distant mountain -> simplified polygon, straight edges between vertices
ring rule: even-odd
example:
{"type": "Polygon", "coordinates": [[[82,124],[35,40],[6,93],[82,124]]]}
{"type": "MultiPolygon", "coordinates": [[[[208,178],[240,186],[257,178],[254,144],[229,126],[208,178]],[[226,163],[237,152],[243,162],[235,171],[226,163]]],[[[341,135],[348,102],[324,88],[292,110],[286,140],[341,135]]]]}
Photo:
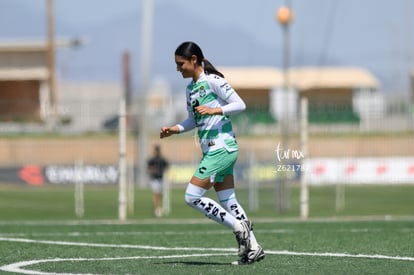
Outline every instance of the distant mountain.
{"type": "MultiPolygon", "coordinates": [[[[163,76],[173,80],[180,76],[176,75],[173,53],[175,49],[181,42],[191,40],[197,42],[203,49],[207,58],[217,66],[267,65],[280,66],[280,49],[274,49],[256,42],[248,33],[225,26],[218,28],[209,22],[202,21],[196,14],[189,14],[169,2],[157,2],[155,7],[153,27],[152,68],[153,76],[163,76]]],[[[77,80],[99,80],[116,81],[120,79],[121,55],[124,50],[128,50],[132,53],[134,74],[139,74],[139,65],[141,41],[141,15],[139,10],[134,10],[128,15],[103,24],[84,28],[67,27],[57,15],[55,19],[56,38],[63,37],[80,36],[86,38],[87,44],[76,50],[61,49],[58,54],[59,69],[62,77],[77,80]]],[[[7,27],[0,28],[0,38],[46,38],[46,21],[44,9],[30,10],[25,6],[23,0],[2,2],[0,10],[0,24],[7,27]]]]}
{"type": "MultiPolygon", "coordinates": [[[[163,76],[173,80],[178,77],[174,61],[174,50],[181,42],[191,40],[197,42],[203,49],[206,57],[214,64],[218,66],[229,65],[235,66],[242,65],[270,65],[277,66],[281,63],[277,50],[267,48],[255,42],[253,38],[240,30],[224,27],[219,29],[206,22],[201,21],[196,15],[187,14],[172,4],[163,2],[156,5],[155,9],[153,27],[152,60],[153,58],[152,69],[154,76],[163,76]],[[196,29],[191,23],[196,22],[196,29]]],[[[87,37],[88,44],[74,53],[69,62],[71,78],[90,78],[117,79],[119,75],[121,52],[127,49],[131,51],[133,59],[134,73],[139,74],[141,38],[141,14],[132,13],[113,22],[108,22],[104,25],[91,28],[78,30],[79,35],[87,37]]]]}

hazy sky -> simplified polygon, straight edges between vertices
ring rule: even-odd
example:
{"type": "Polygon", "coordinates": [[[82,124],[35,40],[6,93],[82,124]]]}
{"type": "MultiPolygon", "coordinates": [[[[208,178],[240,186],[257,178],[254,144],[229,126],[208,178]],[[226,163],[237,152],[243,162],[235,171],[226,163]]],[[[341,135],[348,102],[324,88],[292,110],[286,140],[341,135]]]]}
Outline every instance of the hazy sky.
{"type": "MultiPolygon", "coordinates": [[[[412,0],[290,0],[295,15],[295,19],[292,25],[292,36],[299,42],[315,40],[315,44],[327,47],[326,42],[330,41],[333,49],[340,46],[335,44],[341,36],[355,39],[355,45],[360,42],[364,43],[360,48],[367,48],[367,46],[382,46],[380,45],[371,45],[370,38],[381,36],[383,43],[392,43],[385,41],[404,37],[409,31],[412,38],[413,28],[407,25],[414,25],[414,4],[412,0]],[[323,37],[322,41],[317,38],[323,37]]],[[[256,38],[267,43],[280,39],[276,32],[274,37],[270,36],[278,26],[275,20],[276,10],[286,2],[282,0],[213,0],[205,1],[183,0],[153,0],[154,5],[159,5],[163,3],[170,3],[198,17],[205,19],[218,26],[235,26],[249,32],[254,33],[256,38]]],[[[78,27],[96,25],[102,22],[113,20],[128,15],[140,13],[142,0],[55,0],[56,12],[58,17],[69,26],[78,27]]],[[[43,11],[45,0],[0,0],[4,1],[19,1],[34,10],[43,11]]]]}
{"type": "MultiPolygon", "coordinates": [[[[338,60],[338,64],[363,66],[387,79],[396,90],[407,85],[408,73],[414,66],[414,1],[410,0],[290,0],[294,14],[294,20],[291,26],[291,53],[296,63],[306,63],[301,54],[305,52],[313,56],[313,65],[323,66],[327,60],[338,60]]],[[[276,10],[286,2],[282,0],[211,0],[207,1],[187,0],[153,0],[155,6],[161,6],[167,4],[176,6],[187,14],[221,28],[236,28],[248,33],[258,42],[268,47],[280,48],[282,43],[281,29],[275,20],[276,10]]],[[[140,16],[142,1],[136,0],[55,0],[56,10],[56,16],[68,27],[80,29],[93,26],[99,26],[104,22],[113,21],[128,16],[140,16]]],[[[46,0],[0,0],[0,4],[5,1],[14,1],[36,12],[44,12],[46,0]]],[[[226,42],[224,37],[216,37],[210,33],[205,35],[217,40],[217,44],[226,42]]],[[[155,16],[154,20],[170,20],[173,25],[177,18],[159,18],[155,16]]],[[[188,28],[198,28],[198,22],[189,22],[188,28]]]]}

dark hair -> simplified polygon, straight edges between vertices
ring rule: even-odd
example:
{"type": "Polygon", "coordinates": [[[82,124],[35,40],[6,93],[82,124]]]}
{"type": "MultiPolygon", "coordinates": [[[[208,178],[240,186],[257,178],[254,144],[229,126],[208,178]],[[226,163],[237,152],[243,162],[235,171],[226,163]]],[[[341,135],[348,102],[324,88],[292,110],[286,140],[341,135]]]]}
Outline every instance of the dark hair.
{"type": "Polygon", "coordinates": [[[186,42],[184,42],[180,45],[179,45],[175,51],[175,55],[184,57],[188,60],[191,60],[191,58],[194,54],[197,58],[197,64],[204,67],[204,72],[208,74],[214,74],[224,78],[224,75],[220,72],[206,59],[205,58],[200,47],[195,43],[190,41],[186,42]]]}

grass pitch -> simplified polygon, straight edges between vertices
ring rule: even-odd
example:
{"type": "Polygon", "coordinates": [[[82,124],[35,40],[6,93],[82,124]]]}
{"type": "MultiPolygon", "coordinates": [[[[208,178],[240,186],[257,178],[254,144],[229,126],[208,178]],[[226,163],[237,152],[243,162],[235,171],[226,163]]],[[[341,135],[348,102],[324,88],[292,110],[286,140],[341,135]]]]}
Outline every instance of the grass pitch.
{"type": "MultiPolygon", "coordinates": [[[[311,218],[375,217],[414,216],[414,185],[399,185],[395,186],[383,185],[353,185],[344,187],[344,204],[342,209],[336,209],[336,186],[318,186],[310,187],[309,204],[309,214],[311,218]]],[[[73,185],[33,187],[21,186],[0,186],[0,220],[61,220],[76,219],[75,208],[74,189],[73,185]]],[[[299,202],[299,186],[292,186],[289,192],[290,208],[284,212],[278,212],[276,187],[259,187],[257,210],[250,210],[248,189],[244,188],[237,188],[237,195],[238,199],[247,212],[249,217],[256,218],[296,218],[300,217],[299,202]]],[[[106,186],[86,185],[84,195],[84,215],[82,219],[92,220],[117,219],[118,215],[118,190],[116,186],[106,186]]],[[[134,210],[127,214],[129,219],[142,219],[153,218],[151,198],[151,192],[147,189],[135,189],[134,210]]],[[[168,218],[200,218],[200,214],[189,207],[184,202],[184,191],[183,187],[171,189],[171,212],[168,218]]],[[[211,189],[206,195],[217,200],[215,193],[211,189]]]]}
{"type": "Polygon", "coordinates": [[[147,220],[123,224],[85,221],[81,222],[1,222],[0,227],[0,274],[22,273],[27,274],[414,274],[414,257],[412,242],[414,238],[414,221],[374,221],[344,222],[336,221],[324,222],[320,221],[306,222],[255,222],[255,233],[267,253],[266,258],[261,262],[246,266],[232,266],[231,262],[236,259],[236,242],[232,232],[208,220],[187,221],[147,220]]]}
{"type": "MultiPolygon", "coordinates": [[[[246,266],[232,266],[231,262],[237,259],[236,241],[231,231],[203,217],[183,203],[183,189],[173,189],[171,195],[171,213],[167,218],[152,219],[151,194],[149,190],[136,190],[134,213],[129,213],[129,220],[125,223],[117,223],[117,189],[113,186],[102,187],[85,186],[85,216],[78,219],[74,213],[74,186],[33,188],[9,186],[0,186],[0,274],[185,274],[414,274],[414,219],[413,186],[350,186],[345,188],[345,204],[343,209],[335,210],[335,187],[310,188],[310,221],[299,221],[298,198],[298,188],[291,188],[291,210],[279,214],[275,209],[273,189],[260,189],[259,210],[247,212],[254,223],[255,234],[265,250],[266,258],[261,262],[246,266]]],[[[248,209],[247,191],[239,188],[238,197],[242,204],[248,209]]]]}

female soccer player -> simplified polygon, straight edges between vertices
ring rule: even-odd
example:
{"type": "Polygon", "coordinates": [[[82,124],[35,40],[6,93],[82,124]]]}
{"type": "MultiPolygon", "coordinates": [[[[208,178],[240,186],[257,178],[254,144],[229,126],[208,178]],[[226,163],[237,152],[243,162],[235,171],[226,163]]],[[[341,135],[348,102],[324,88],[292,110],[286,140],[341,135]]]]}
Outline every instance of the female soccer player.
{"type": "Polygon", "coordinates": [[[160,130],[160,139],[188,131],[197,127],[200,145],[203,152],[203,156],[198,167],[187,186],[185,194],[185,200],[187,204],[202,213],[207,217],[233,230],[239,245],[238,254],[240,258],[235,264],[248,264],[262,260],[265,256],[263,249],[257,242],[252,230],[251,224],[245,212],[236,199],[234,183],[233,170],[238,154],[238,148],[229,115],[237,114],[246,108],[245,103],[227,82],[222,74],[205,58],[199,46],[193,42],[184,42],[175,50],[175,61],[177,68],[184,78],[192,78],[191,82],[187,85],[186,92],[188,117],[183,121],[171,127],[163,126],[160,130]],[[220,204],[204,195],[212,186],[216,191],[220,204]]]}

